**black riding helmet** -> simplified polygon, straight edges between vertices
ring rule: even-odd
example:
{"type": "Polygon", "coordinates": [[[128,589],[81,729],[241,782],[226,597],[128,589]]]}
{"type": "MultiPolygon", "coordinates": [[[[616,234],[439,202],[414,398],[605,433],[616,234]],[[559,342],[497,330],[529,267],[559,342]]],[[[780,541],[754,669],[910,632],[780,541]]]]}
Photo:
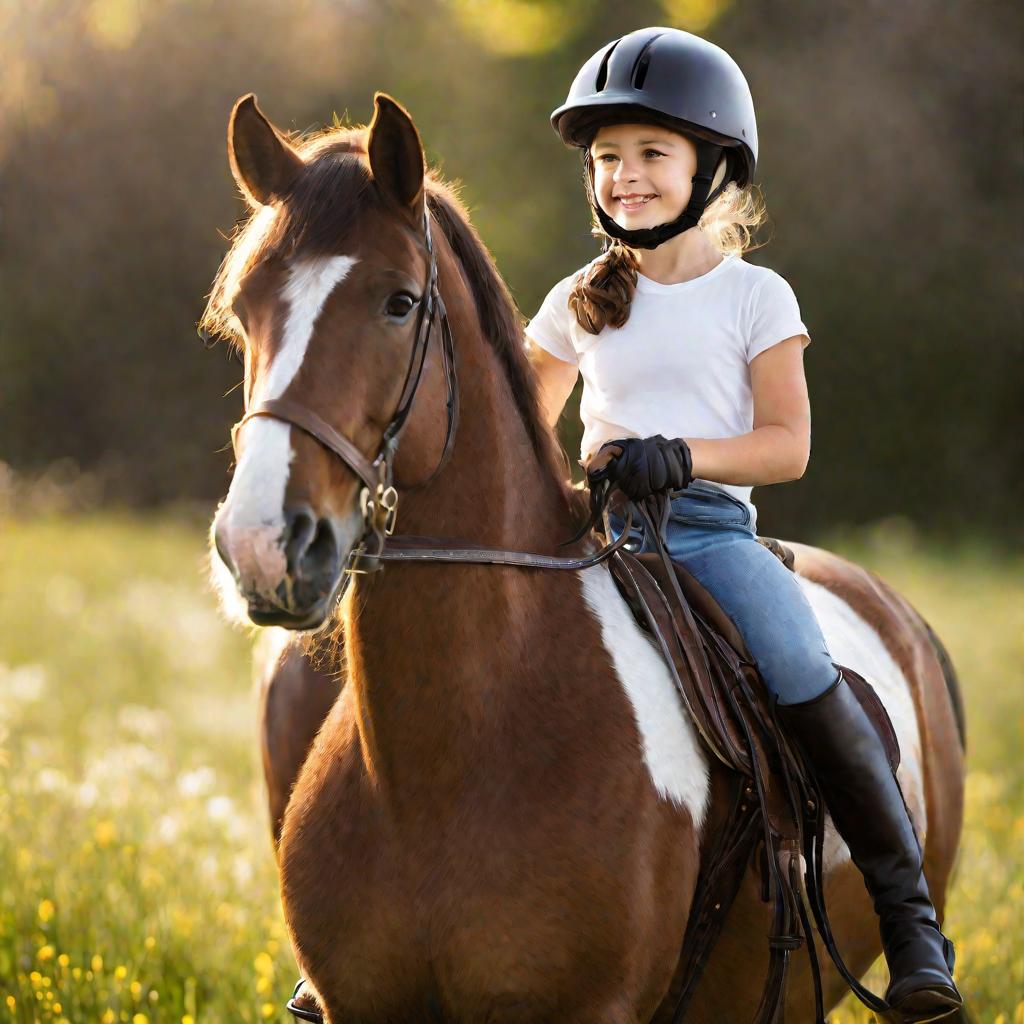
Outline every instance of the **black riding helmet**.
{"type": "Polygon", "coordinates": [[[696,225],[707,207],[732,180],[742,187],[752,182],[757,161],[757,132],[751,92],[739,67],[723,49],[695,35],[677,29],[656,27],[640,29],[609,43],[590,58],[575,78],[565,103],[552,112],[551,123],[566,145],[582,148],[585,156],[599,127],[619,123],[652,123],[690,136],[697,146],[698,164],[689,205],[676,220],[651,228],[632,231],[622,228],[600,207],[593,189],[593,165],[588,161],[588,197],[606,234],[633,247],[650,249],[696,225]],[[713,192],[712,185],[723,162],[725,167],[713,192]]]}

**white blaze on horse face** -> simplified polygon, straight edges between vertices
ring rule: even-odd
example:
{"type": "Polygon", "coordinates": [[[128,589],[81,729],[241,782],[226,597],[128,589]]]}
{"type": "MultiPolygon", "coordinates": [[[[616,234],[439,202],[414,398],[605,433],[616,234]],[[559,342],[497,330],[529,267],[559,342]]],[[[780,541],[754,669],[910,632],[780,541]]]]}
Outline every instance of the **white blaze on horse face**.
{"type": "MultiPolygon", "coordinates": [[[[900,746],[901,761],[897,774],[917,835],[923,847],[927,831],[927,816],[924,792],[920,730],[909,683],[876,631],[845,601],[822,585],[797,576],[798,581],[816,614],[833,660],[857,671],[872,685],[889,714],[900,746]]],[[[824,850],[824,865],[827,870],[849,858],[849,850],[828,818],[824,850]]]]}
{"type": "MultiPolygon", "coordinates": [[[[289,424],[262,416],[248,421],[240,432],[241,455],[216,527],[246,588],[271,595],[287,573],[283,541],[285,529],[284,499],[293,453],[289,424]]],[[[287,311],[281,343],[252,398],[253,404],[282,396],[302,366],[319,314],[332,291],[344,280],[357,260],[346,255],[303,259],[293,263],[282,295],[287,311]]]]}
{"type": "Polygon", "coordinates": [[[706,756],[700,747],[692,724],[683,706],[667,666],[653,642],[639,627],[618,591],[606,566],[600,565],[580,571],[584,599],[600,624],[603,643],[634,711],[646,765],[655,789],[661,797],[687,809],[699,838],[706,812],[709,798],[709,771],[706,756]]]}

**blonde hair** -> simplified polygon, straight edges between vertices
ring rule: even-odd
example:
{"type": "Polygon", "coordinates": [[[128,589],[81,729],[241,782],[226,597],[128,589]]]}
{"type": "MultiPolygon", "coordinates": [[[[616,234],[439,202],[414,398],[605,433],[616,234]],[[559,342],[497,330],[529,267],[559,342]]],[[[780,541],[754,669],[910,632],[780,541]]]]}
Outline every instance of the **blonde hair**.
{"type": "MultiPolygon", "coordinates": [[[[597,335],[607,326],[622,327],[628,321],[632,298],[635,292],[639,263],[636,251],[614,239],[609,249],[579,276],[567,302],[581,327],[589,333],[597,335]]],[[[697,226],[723,256],[741,256],[765,244],[754,240],[755,232],[767,221],[767,211],[759,186],[751,185],[740,188],[732,181],[706,209],[697,226]]],[[[593,198],[593,162],[587,149],[584,153],[585,183],[589,197],[593,198]]],[[[605,235],[595,214],[591,233],[599,237],[605,235]]]]}

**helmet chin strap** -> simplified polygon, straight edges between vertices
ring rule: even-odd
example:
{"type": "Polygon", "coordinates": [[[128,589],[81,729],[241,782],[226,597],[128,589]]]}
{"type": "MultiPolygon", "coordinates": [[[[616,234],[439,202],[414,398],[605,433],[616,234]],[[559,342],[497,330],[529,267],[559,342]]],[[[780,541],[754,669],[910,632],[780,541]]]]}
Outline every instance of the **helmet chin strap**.
{"type": "MultiPolygon", "coordinates": [[[[726,148],[712,143],[701,141],[698,145],[697,173],[693,176],[691,196],[686,208],[675,220],[650,228],[627,230],[614,221],[602,208],[597,199],[592,180],[590,189],[592,204],[604,232],[609,236],[633,248],[654,249],[664,242],[697,225],[706,208],[723,190],[726,185],[721,185],[710,195],[716,170],[724,154],[727,163],[732,159],[726,148]]],[[[728,182],[730,177],[727,172],[723,177],[723,181],[728,182]]]]}

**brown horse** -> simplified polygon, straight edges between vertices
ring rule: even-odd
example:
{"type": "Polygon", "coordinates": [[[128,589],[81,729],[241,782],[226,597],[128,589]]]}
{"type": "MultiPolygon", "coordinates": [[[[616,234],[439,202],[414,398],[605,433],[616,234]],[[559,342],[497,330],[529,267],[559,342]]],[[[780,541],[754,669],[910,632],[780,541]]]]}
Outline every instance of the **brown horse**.
{"type": "MultiPolygon", "coordinates": [[[[701,859],[725,813],[726,770],[706,756],[657,651],[630,614],[603,563],[579,571],[429,562],[356,576],[334,609],[348,556],[364,539],[363,478],[337,457],[340,436],[371,460],[403,399],[427,295],[426,211],[456,357],[461,418],[446,462],[446,367],[440,342],[429,346],[395,463],[402,533],[466,539],[516,551],[580,555],[595,549],[590,539],[562,548],[584,515],[553,437],[541,418],[515,306],[452,189],[426,171],[418,131],[401,106],[379,94],[372,125],[289,142],[246,96],[236,105],[228,131],[232,172],[254,210],[217,275],[204,325],[234,334],[245,355],[247,408],[278,400],[314,412],[319,437],[272,413],[245,420],[237,435],[239,463],[210,533],[223,594],[246,621],[317,633],[321,649],[336,614],[346,646],[316,667],[289,635],[263,652],[265,762],[284,910],[297,959],[308,981],[302,998],[332,1024],[445,1022],[631,1024],[670,1022],[680,986],[679,956],[701,859]]],[[[819,615],[834,658],[868,678],[889,710],[903,751],[899,779],[926,852],[925,873],[940,917],[960,834],[964,767],[955,683],[921,619],[902,598],[869,573],[822,550],[795,545],[800,582],[819,615]]],[[[768,911],[750,871],[685,1017],[691,1022],[742,1022],[754,1016],[764,979],[768,911]]],[[[861,974],[880,953],[879,929],[861,878],[831,825],[826,845],[827,891],[834,932],[850,967],[861,974]]],[[[813,997],[806,959],[795,959],[786,1002],[791,1020],[811,1020],[813,997]]],[[[846,988],[827,963],[824,1004],[834,1006],[846,988]]]]}

